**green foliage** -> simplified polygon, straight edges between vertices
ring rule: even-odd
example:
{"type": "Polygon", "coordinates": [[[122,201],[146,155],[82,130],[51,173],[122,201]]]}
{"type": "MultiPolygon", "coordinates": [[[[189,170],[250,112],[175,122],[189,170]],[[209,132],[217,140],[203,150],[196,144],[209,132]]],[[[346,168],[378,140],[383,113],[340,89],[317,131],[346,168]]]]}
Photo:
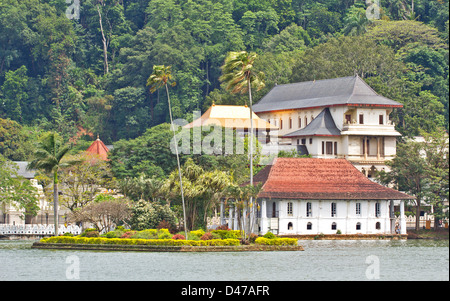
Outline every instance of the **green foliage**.
{"type": "Polygon", "coordinates": [[[271,238],[259,237],[255,239],[255,244],[264,245],[270,245],[283,246],[287,246],[291,245],[295,246],[298,244],[298,240],[294,238],[271,238]]]}
{"type": "Polygon", "coordinates": [[[219,235],[221,239],[237,239],[241,237],[241,233],[243,233],[239,230],[214,230],[210,232],[214,235],[219,235]]]}
{"type": "Polygon", "coordinates": [[[23,212],[20,217],[24,219],[28,216],[32,217],[37,215],[39,209],[39,199],[37,196],[37,189],[31,185],[30,181],[24,179],[17,174],[17,166],[11,161],[6,160],[0,153],[0,206],[9,205],[23,212]]]}
{"type": "Polygon", "coordinates": [[[86,229],[82,232],[80,236],[83,237],[99,237],[99,233],[97,229],[95,228],[88,228],[86,229]]]}
{"type": "Polygon", "coordinates": [[[274,239],[277,237],[271,232],[267,232],[263,237],[267,239],[274,239]]]}
{"type": "Polygon", "coordinates": [[[199,241],[192,240],[170,239],[171,238],[163,239],[128,239],[114,238],[92,237],[84,237],[52,236],[54,237],[44,238],[39,241],[42,243],[55,243],[78,244],[101,244],[124,245],[141,245],[164,246],[239,246],[239,239],[227,239],[219,240],[215,239],[211,240],[197,240],[199,241]]]}
{"type": "Polygon", "coordinates": [[[150,229],[154,229],[164,220],[174,227],[176,224],[176,217],[174,213],[168,205],[161,205],[155,202],[149,202],[141,200],[134,204],[132,211],[132,216],[129,222],[128,222],[132,229],[139,230],[150,229]]]}
{"type": "MultiPolygon", "coordinates": [[[[442,128],[449,130],[449,106],[448,1],[415,0],[413,9],[409,1],[381,1],[380,20],[368,20],[365,15],[367,5],[364,1],[308,0],[194,0],[190,1],[172,0],[83,1],[80,20],[70,20],[64,15],[67,5],[64,1],[2,0],[0,5],[0,154],[11,160],[30,160],[33,153],[33,143],[43,131],[57,133],[53,150],[61,152],[54,159],[46,155],[31,165],[53,173],[57,181],[59,164],[53,164],[64,156],[67,141],[80,142],[74,150],[84,150],[90,140],[82,136],[99,134],[103,142],[115,145],[109,156],[112,175],[122,181],[119,189],[136,203],[141,199],[157,204],[163,198],[170,200],[173,208],[179,205],[176,177],[172,173],[176,167],[176,158],[170,147],[172,135],[169,124],[168,95],[162,89],[155,91],[147,82],[154,66],[171,66],[170,77],[178,85],[170,87],[170,102],[174,118],[183,118],[191,122],[193,110],[206,110],[212,103],[245,105],[251,100],[247,92],[249,79],[255,84],[251,97],[254,104],[277,84],[349,76],[357,73],[379,94],[402,103],[404,107],[391,112],[391,118],[401,135],[410,137],[442,128]],[[159,193],[165,179],[170,185],[163,195],[159,193]],[[232,71],[233,64],[239,62],[241,69],[232,71]],[[226,57],[230,53],[236,54],[231,59],[226,57]],[[227,91],[245,93],[232,94],[227,91]]],[[[221,187],[216,180],[225,178],[219,172],[228,172],[234,182],[240,184],[246,181],[250,173],[246,155],[218,156],[214,154],[195,154],[189,149],[190,154],[181,154],[181,164],[193,159],[186,167],[196,170],[193,164],[201,168],[202,180],[186,177],[189,202],[189,225],[203,227],[221,187]]],[[[141,204],[135,208],[134,229],[156,227],[162,216],[141,204]]],[[[168,214],[166,221],[177,224],[172,214],[168,214]]],[[[212,132],[202,132],[202,139],[212,132]]],[[[36,146],[42,151],[44,144],[36,146]]]]}
{"type": "MultiPolygon", "coordinates": [[[[227,0],[171,0],[83,1],[80,21],[69,20],[65,15],[67,4],[62,1],[6,0],[0,3],[0,118],[9,118],[23,125],[34,125],[46,131],[56,130],[66,140],[84,131],[99,135],[109,143],[141,136],[145,130],[168,120],[167,97],[163,92],[151,94],[146,83],[154,65],[172,66],[171,75],[178,84],[170,89],[174,118],[187,118],[193,109],[206,109],[212,102],[244,104],[248,96],[230,96],[220,84],[221,68],[228,52],[245,51],[258,53],[254,71],[266,73],[266,88],[255,94],[256,101],[276,84],[307,79],[329,78],[363,72],[371,77],[392,78],[393,70],[405,74],[382,48],[372,47],[369,42],[390,47],[401,61],[412,64],[408,79],[423,84],[424,89],[434,94],[448,110],[448,1],[414,0],[414,11],[408,1],[381,1],[380,20],[367,20],[365,13],[368,6],[364,1],[306,0],[259,1],[227,0]],[[348,42],[339,38],[340,34],[362,37],[346,49],[338,50],[348,42]],[[376,55],[387,60],[385,66],[394,66],[389,69],[372,62],[376,55]],[[312,47],[324,45],[337,51],[335,55],[330,51],[322,55],[321,48],[312,47]],[[363,68],[358,52],[367,54],[367,62],[363,68]],[[308,65],[291,73],[294,63],[308,65]],[[429,50],[417,48],[425,45],[429,50]],[[307,51],[304,59],[301,51],[307,51]],[[337,38],[338,43],[329,42],[337,38]]],[[[385,91],[389,87],[380,87],[380,91],[385,91]]],[[[448,113],[445,120],[448,126],[448,113]]]]}

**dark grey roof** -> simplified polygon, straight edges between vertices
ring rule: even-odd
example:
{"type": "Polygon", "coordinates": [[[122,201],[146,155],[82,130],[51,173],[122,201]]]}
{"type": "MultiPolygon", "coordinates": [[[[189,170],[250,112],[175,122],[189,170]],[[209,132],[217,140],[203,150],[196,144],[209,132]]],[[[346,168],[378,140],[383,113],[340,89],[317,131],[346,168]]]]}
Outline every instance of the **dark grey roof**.
{"type": "Polygon", "coordinates": [[[304,128],[293,132],[286,135],[283,137],[311,136],[340,136],[340,130],[336,126],[328,107],[321,111],[321,113],[304,128]]]}
{"type": "Polygon", "coordinates": [[[299,154],[300,155],[309,155],[309,152],[306,145],[297,145],[297,151],[299,154]]]}
{"type": "Polygon", "coordinates": [[[345,77],[289,84],[277,85],[256,104],[252,106],[255,113],[290,109],[295,109],[332,106],[341,105],[371,105],[397,107],[402,107],[402,104],[379,95],[358,76],[345,77]]]}

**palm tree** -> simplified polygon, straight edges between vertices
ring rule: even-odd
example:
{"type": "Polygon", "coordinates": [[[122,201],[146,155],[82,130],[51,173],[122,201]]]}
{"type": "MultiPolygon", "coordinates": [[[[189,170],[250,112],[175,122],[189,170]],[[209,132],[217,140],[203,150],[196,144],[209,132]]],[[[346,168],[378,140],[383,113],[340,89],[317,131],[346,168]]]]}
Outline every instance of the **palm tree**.
{"type": "Polygon", "coordinates": [[[33,155],[33,160],[28,164],[27,169],[39,169],[44,171],[53,175],[53,185],[54,190],[53,194],[54,204],[54,214],[55,236],[58,236],[58,227],[59,223],[58,218],[58,172],[60,168],[68,167],[80,162],[75,160],[69,161],[63,160],[71,147],[68,145],[63,145],[62,140],[57,133],[52,132],[47,134],[39,141],[36,149],[33,155]]]}
{"type": "MultiPolygon", "coordinates": [[[[186,240],[187,238],[186,215],[183,186],[181,169],[178,151],[178,146],[175,139],[176,133],[173,121],[172,114],[169,92],[168,87],[169,82],[172,78],[171,71],[170,72],[171,66],[158,65],[154,65],[152,74],[149,77],[147,81],[147,86],[150,86],[150,92],[153,93],[160,88],[164,86],[165,87],[168,101],[169,111],[170,120],[174,137],[175,150],[176,154],[178,169],[180,184],[180,188],[182,201],[184,221],[185,234],[186,240]]],[[[170,86],[175,86],[176,84],[174,81],[170,86]]]]}
{"type": "MultiPolygon", "coordinates": [[[[257,55],[256,53],[252,52],[241,51],[241,52],[229,52],[222,67],[221,67],[223,74],[219,79],[226,84],[226,90],[231,91],[231,93],[240,93],[242,94],[248,92],[249,97],[250,125],[250,146],[249,150],[250,162],[250,185],[253,185],[253,127],[252,94],[252,86],[259,90],[265,86],[264,81],[264,73],[262,72],[257,73],[253,72],[253,65],[257,55]]],[[[253,204],[253,198],[251,198],[250,203],[253,204]]]]}
{"type": "Polygon", "coordinates": [[[343,30],[344,35],[358,36],[367,32],[367,27],[370,22],[366,15],[366,11],[363,7],[352,6],[349,10],[344,19],[345,26],[344,26],[343,30]]]}

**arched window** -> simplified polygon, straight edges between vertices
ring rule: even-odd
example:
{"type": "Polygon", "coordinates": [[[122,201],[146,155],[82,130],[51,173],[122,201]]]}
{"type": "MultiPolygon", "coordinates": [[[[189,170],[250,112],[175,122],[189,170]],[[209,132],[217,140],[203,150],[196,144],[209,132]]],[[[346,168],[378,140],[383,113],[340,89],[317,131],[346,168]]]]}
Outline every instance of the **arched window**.
{"type": "Polygon", "coordinates": [[[289,222],[288,225],[287,229],[288,227],[288,230],[293,230],[293,226],[292,222],[289,222]]]}
{"type": "Polygon", "coordinates": [[[309,222],[307,224],[307,230],[312,230],[312,224],[313,223],[309,222]]]}
{"type": "Polygon", "coordinates": [[[362,223],[358,222],[356,224],[356,230],[361,230],[361,224],[362,223]]]}
{"type": "Polygon", "coordinates": [[[333,230],[336,230],[337,229],[337,225],[334,221],[331,226],[332,231],[333,230]]]}
{"type": "Polygon", "coordinates": [[[381,229],[381,224],[382,223],[378,222],[376,224],[376,229],[379,230],[381,229]]]}

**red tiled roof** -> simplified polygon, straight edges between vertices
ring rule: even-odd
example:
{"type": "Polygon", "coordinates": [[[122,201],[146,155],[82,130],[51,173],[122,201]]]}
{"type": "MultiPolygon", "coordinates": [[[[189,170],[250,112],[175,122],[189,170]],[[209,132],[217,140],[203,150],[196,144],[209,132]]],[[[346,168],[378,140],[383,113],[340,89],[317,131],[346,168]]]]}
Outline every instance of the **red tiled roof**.
{"type": "Polygon", "coordinates": [[[254,177],[264,183],[258,197],[265,198],[300,199],[310,199],[319,200],[323,199],[344,200],[348,199],[363,200],[386,200],[413,199],[415,198],[406,194],[373,182],[356,169],[351,163],[344,159],[325,159],[303,158],[276,158],[267,176],[266,175],[269,168],[263,169],[264,175],[254,177]]]}
{"type": "Polygon", "coordinates": [[[86,151],[89,153],[97,155],[103,160],[108,160],[107,158],[108,154],[107,154],[109,150],[103,142],[98,138],[96,139],[86,151]]]}

